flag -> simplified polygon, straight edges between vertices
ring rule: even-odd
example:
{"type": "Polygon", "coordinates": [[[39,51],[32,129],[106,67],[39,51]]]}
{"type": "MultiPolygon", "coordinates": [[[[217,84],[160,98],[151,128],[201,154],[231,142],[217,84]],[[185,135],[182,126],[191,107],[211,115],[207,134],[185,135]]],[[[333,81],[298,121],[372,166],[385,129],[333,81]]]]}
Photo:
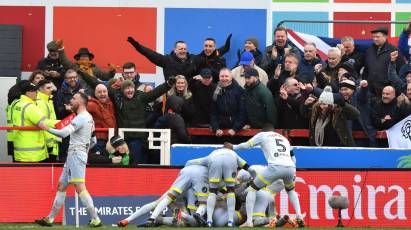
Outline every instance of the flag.
{"type": "Polygon", "coordinates": [[[72,120],[77,116],[75,115],[77,114],[73,113],[63,119],[59,122],[56,125],[55,123],[55,127],[58,129],[61,129],[70,124],[72,120]]]}
{"type": "MultiPolygon", "coordinates": [[[[303,54],[304,50],[303,47],[305,43],[312,42],[316,44],[317,49],[317,53],[323,60],[327,60],[328,50],[332,47],[336,47],[336,45],[341,43],[341,38],[336,38],[322,37],[314,35],[298,32],[288,29],[287,28],[289,42],[293,43],[303,54]]],[[[364,53],[373,43],[372,39],[354,39],[355,49],[359,51],[364,53]]]]}
{"type": "Polygon", "coordinates": [[[402,148],[411,149],[411,115],[410,115],[404,119],[396,124],[392,127],[390,129],[386,130],[389,146],[391,148],[402,148]]]}

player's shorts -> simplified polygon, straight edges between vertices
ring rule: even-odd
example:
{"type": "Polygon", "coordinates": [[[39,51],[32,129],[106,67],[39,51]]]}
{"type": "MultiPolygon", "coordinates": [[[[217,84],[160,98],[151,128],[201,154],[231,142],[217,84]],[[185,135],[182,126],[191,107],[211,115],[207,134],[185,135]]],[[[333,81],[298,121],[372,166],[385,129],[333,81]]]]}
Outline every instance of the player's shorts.
{"type": "Polygon", "coordinates": [[[208,163],[209,177],[210,188],[218,188],[222,186],[220,182],[224,182],[225,186],[230,187],[235,187],[235,181],[236,175],[238,164],[237,166],[237,161],[233,155],[229,154],[219,154],[221,155],[216,155],[211,158],[208,163]]]}
{"type": "Polygon", "coordinates": [[[201,166],[204,171],[195,171],[191,168],[183,168],[180,172],[178,176],[173,184],[170,189],[170,192],[176,196],[183,193],[191,188],[193,191],[195,196],[197,196],[198,201],[206,201],[208,196],[207,172],[207,168],[202,166],[201,166]],[[193,176],[193,173],[198,175],[193,176]],[[199,176],[199,174],[203,176],[199,176]]]}
{"type": "Polygon", "coordinates": [[[270,165],[259,174],[257,174],[257,176],[254,181],[254,184],[259,188],[265,187],[265,186],[269,185],[275,181],[279,179],[281,179],[284,181],[284,185],[286,189],[286,190],[290,190],[294,189],[294,181],[295,171],[296,171],[295,167],[290,166],[274,165],[270,165]]]}
{"type": "Polygon", "coordinates": [[[87,153],[81,152],[77,152],[73,153],[69,153],[67,156],[66,161],[64,165],[63,171],[60,177],[60,182],[67,185],[67,184],[72,183],[85,183],[85,176],[87,160],[87,153]]]}
{"type": "Polygon", "coordinates": [[[264,189],[260,189],[256,194],[256,198],[253,213],[253,217],[266,217],[266,211],[268,207],[271,202],[274,202],[271,192],[268,191],[264,189]]]}
{"type": "Polygon", "coordinates": [[[280,179],[275,181],[271,184],[272,185],[267,186],[267,190],[268,188],[271,192],[275,193],[278,193],[282,191],[285,188],[284,183],[282,179],[280,179]]]}
{"type": "Polygon", "coordinates": [[[186,168],[183,168],[179,173],[176,179],[172,185],[169,191],[176,196],[177,196],[188,190],[191,184],[191,180],[190,176],[186,174],[184,170],[186,168]]]}

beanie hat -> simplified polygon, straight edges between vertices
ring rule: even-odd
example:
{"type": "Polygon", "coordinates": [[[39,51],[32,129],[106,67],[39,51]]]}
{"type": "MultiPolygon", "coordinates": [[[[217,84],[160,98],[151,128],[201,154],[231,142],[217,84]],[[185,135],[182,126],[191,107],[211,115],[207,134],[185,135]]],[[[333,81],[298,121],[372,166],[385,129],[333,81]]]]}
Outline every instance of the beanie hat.
{"type": "Polygon", "coordinates": [[[123,92],[126,88],[130,86],[135,87],[135,84],[130,80],[126,80],[122,82],[121,85],[121,91],[123,92]]]}
{"type": "Polygon", "coordinates": [[[125,144],[125,142],[123,138],[120,136],[116,135],[110,138],[110,144],[113,145],[111,146],[115,148],[120,146],[124,144],[125,144]]]}
{"type": "Polygon", "coordinates": [[[254,44],[254,45],[258,50],[259,44],[259,43],[257,39],[257,38],[252,37],[245,40],[248,41],[254,44]]]}
{"type": "Polygon", "coordinates": [[[347,79],[342,81],[339,84],[339,88],[346,87],[350,89],[355,90],[356,88],[355,82],[351,80],[347,79]]]}
{"type": "Polygon", "coordinates": [[[326,86],[320,96],[318,102],[321,103],[327,104],[329,105],[333,105],[334,103],[334,99],[331,86],[326,86]]]}

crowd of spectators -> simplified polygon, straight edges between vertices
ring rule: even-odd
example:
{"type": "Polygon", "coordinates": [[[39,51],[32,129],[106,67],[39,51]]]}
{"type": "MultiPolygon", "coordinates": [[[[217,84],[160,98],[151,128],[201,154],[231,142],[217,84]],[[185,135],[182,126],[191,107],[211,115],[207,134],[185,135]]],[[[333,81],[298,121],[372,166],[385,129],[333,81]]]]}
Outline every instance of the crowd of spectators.
{"type": "MultiPolygon", "coordinates": [[[[72,60],[65,55],[63,40],[54,40],[47,45],[48,56],[39,61],[37,68],[28,80],[17,83],[9,92],[7,116],[11,126],[35,126],[42,115],[52,126],[71,114],[70,100],[77,91],[89,94],[88,111],[92,114],[97,128],[171,128],[171,143],[221,143],[229,138],[235,142],[238,131],[246,129],[258,129],[268,122],[279,129],[309,129],[309,138],[297,139],[295,144],[321,146],[353,146],[372,147],[385,146],[376,140],[376,131],[388,129],[411,113],[411,58],[411,21],[401,34],[398,48],[388,42],[388,29],[380,26],[371,31],[373,43],[364,53],[359,52],[352,37],[343,37],[340,44],[327,51],[328,58],[324,61],[317,53],[316,43],[305,43],[302,53],[288,40],[287,29],[279,27],[274,30],[274,43],[260,52],[257,38],[249,38],[245,41],[243,51],[238,50],[237,66],[227,67],[224,55],[230,48],[231,33],[219,49],[214,38],[206,38],[201,54],[189,54],[187,44],[183,41],[176,41],[174,48],[169,54],[161,54],[148,48],[130,36],[127,40],[134,49],[163,70],[165,83],[154,88],[150,85],[142,83],[136,65],[131,62],[125,63],[117,75],[114,64],[108,64],[108,72],[93,64],[94,56],[88,48],[80,48],[72,60]],[[198,139],[189,135],[187,127],[209,128],[216,136],[198,139]],[[24,110],[24,103],[34,104],[39,108],[29,110],[38,117],[33,118],[21,111],[15,112],[16,108],[24,110]],[[368,139],[353,139],[352,131],[363,131],[368,139]]],[[[156,163],[147,151],[146,134],[127,132],[123,138],[116,136],[109,140],[107,133],[97,133],[98,144],[90,151],[92,163],[135,164],[156,163]]],[[[30,159],[22,157],[22,152],[16,150],[20,133],[41,131],[11,131],[9,135],[9,153],[14,155],[14,161],[47,161],[64,160],[69,139],[60,140],[54,136],[44,135],[43,157],[30,159]]]]}

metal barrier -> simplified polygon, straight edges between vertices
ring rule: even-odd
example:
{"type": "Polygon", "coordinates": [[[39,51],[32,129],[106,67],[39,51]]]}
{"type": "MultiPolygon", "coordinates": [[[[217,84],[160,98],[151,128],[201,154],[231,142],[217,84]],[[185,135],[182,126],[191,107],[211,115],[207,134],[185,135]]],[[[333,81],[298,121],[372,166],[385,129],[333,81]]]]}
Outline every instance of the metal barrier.
{"type": "MultiPolygon", "coordinates": [[[[170,129],[150,129],[130,128],[119,128],[118,131],[118,135],[124,137],[124,132],[144,132],[149,134],[148,138],[147,139],[149,143],[149,149],[156,149],[160,150],[160,165],[170,165],[170,156],[171,138],[171,134],[170,129]],[[154,133],[160,133],[160,137],[154,137],[154,133]],[[156,141],[160,141],[160,145],[154,145],[155,140],[156,141]]],[[[114,135],[114,129],[110,127],[109,132],[109,138],[114,135]]]]}

